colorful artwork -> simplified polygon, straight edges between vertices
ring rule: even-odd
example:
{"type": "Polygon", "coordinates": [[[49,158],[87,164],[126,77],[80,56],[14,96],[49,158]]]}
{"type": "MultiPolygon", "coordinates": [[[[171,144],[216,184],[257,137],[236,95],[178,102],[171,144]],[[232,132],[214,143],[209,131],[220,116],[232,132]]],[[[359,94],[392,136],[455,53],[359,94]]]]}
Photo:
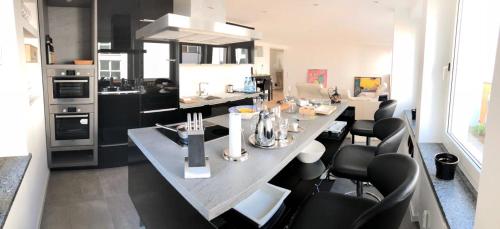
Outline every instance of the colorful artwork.
{"type": "Polygon", "coordinates": [[[381,85],[381,78],[379,77],[355,77],[354,87],[354,96],[358,95],[362,92],[376,92],[377,88],[381,85]]]}
{"type": "Polygon", "coordinates": [[[307,83],[321,84],[324,87],[322,88],[327,88],[327,70],[325,69],[309,69],[307,72],[307,83]]]}

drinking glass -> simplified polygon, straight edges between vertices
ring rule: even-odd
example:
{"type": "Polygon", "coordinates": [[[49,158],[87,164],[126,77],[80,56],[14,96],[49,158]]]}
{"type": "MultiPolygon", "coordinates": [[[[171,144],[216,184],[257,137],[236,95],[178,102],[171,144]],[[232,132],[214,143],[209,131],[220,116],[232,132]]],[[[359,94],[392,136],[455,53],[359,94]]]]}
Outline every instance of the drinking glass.
{"type": "Polygon", "coordinates": [[[284,118],[280,118],[278,121],[279,125],[278,123],[279,130],[278,137],[279,140],[285,140],[287,138],[288,130],[288,119],[284,118]]]}

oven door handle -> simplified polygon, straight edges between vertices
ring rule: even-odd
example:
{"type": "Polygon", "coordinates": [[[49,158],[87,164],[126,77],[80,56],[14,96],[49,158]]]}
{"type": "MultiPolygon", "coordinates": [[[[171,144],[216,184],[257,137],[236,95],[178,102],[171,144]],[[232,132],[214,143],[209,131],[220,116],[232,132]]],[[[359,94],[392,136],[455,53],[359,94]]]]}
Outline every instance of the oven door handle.
{"type": "Polygon", "coordinates": [[[89,118],[89,115],[56,115],[55,118],[89,118]]]}
{"type": "Polygon", "coordinates": [[[57,83],[87,83],[90,81],[88,80],[55,80],[52,82],[57,83]]]}

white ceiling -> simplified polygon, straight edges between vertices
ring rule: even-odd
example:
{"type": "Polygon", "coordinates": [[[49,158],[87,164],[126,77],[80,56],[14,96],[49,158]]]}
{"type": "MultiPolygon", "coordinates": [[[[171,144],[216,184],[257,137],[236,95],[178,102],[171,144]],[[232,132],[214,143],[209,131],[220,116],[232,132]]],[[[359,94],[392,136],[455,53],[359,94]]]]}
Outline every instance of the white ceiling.
{"type": "Polygon", "coordinates": [[[263,41],[285,45],[297,42],[313,42],[346,41],[360,43],[387,45],[392,45],[394,17],[394,10],[416,0],[226,0],[227,21],[233,22],[254,27],[265,35],[263,41]]]}

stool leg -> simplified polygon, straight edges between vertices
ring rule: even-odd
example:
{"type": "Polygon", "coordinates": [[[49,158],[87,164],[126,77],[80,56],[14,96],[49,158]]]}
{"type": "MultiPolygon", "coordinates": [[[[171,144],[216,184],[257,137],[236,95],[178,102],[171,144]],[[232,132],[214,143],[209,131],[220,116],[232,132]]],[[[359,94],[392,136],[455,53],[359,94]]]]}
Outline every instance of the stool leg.
{"type": "Polygon", "coordinates": [[[352,134],[352,144],[356,143],[355,142],[355,136],[356,135],[352,134]]]}
{"type": "Polygon", "coordinates": [[[366,137],[366,145],[369,146],[370,146],[370,142],[371,138],[370,137],[366,137]]]}
{"type": "Polygon", "coordinates": [[[362,197],[363,195],[363,185],[361,181],[356,181],[356,196],[358,197],[362,197]]]}

